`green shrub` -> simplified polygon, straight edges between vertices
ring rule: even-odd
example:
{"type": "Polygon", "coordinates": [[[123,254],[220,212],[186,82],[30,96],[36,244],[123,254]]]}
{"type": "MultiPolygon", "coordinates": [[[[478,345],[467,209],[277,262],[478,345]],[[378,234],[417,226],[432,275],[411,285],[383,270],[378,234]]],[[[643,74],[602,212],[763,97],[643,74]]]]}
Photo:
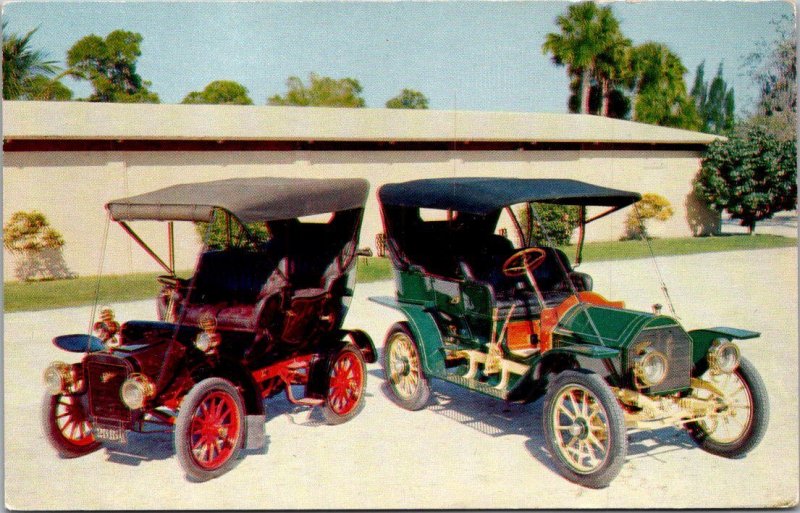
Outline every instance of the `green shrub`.
{"type": "MultiPolygon", "coordinates": [[[[554,245],[569,245],[572,234],[579,224],[579,207],[570,205],[558,205],[546,203],[532,203],[531,205],[535,212],[530,232],[526,234],[526,238],[531,242],[527,244],[547,245],[549,240],[554,245]]],[[[524,207],[518,211],[518,217],[523,233],[528,229],[528,209],[524,207]]]]}
{"type": "MultiPolygon", "coordinates": [[[[224,215],[215,215],[211,223],[210,231],[206,243],[210,249],[221,249],[227,247],[227,223],[224,215]]],[[[265,241],[269,239],[269,232],[263,222],[246,223],[247,230],[258,240],[265,241]]],[[[232,245],[236,246],[244,244],[243,233],[241,226],[235,219],[231,219],[231,237],[232,245]]],[[[195,228],[201,243],[206,235],[209,223],[197,222],[195,228]]]]}
{"type": "Polygon", "coordinates": [[[784,141],[778,139],[759,126],[750,126],[733,135],[726,141],[715,141],[709,147],[703,159],[700,172],[694,182],[695,192],[709,207],[718,212],[727,211],[752,233],[757,221],[771,218],[775,213],[796,208],[797,194],[797,165],[796,144],[794,140],[784,141]]]}

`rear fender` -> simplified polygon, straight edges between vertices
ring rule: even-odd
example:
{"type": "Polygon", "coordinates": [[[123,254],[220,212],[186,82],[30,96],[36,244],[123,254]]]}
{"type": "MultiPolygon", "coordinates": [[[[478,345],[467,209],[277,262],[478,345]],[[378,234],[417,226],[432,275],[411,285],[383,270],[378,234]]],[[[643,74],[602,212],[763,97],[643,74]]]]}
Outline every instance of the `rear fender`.
{"type": "Polygon", "coordinates": [[[441,375],[445,374],[444,355],[444,342],[440,331],[432,315],[421,305],[397,301],[394,297],[371,297],[370,300],[377,303],[402,312],[406,317],[408,325],[420,347],[420,355],[424,371],[429,374],[436,375],[441,375]]]}
{"type": "Polygon", "coordinates": [[[248,415],[265,415],[265,410],[260,388],[253,378],[249,370],[238,362],[231,359],[222,358],[217,366],[202,366],[198,367],[198,372],[192,373],[196,383],[208,377],[217,377],[225,379],[231,382],[241,391],[247,416],[248,415]]]}
{"type": "Polygon", "coordinates": [[[352,343],[360,349],[364,358],[367,363],[375,363],[377,360],[377,351],[371,338],[367,333],[361,330],[346,330],[345,333],[352,343]]]}
{"type": "Polygon", "coordinates": [[[346,342],[342,341],[332,346],[329,351],[315,355],[312,359],[308,371],[308,381],[305,388],[305,397],[317,399],[323,399],[327,396],[328,388],[329,371],[330,360],[332,355],[336,354],[348,344],[346,342]]]}
{"type": "Polygon", "coordinates": [[[319,350],[312,356],[308,370],[308,379],[305,389],[305,398],[323,399],[327,396],[329,385],[329,371],[332,360],[344,348],[352,345],[357,347],[361,352],[366,362],[371,363],[375,361],[377,352],[371,339],[367,334],[359,330],[345,330],[339,333],[342,337],[346,336],[350,341],[338,338],[329,339],[331,344],[324,344],[324,350],[319,350]]]}

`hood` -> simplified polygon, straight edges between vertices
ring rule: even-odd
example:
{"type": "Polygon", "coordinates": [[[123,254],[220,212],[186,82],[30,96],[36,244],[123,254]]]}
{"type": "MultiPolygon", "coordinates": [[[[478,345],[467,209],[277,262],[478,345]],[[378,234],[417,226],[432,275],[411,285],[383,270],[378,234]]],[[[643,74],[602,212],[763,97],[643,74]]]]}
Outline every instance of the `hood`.
{"type": "Polygon", "coordinates": [[[667,316],[619,308],[582,303],[570,309],[559,322],[553,333],[572,342],[584,343],[620,349],[628,346],[643,329],[648,328],[680,326],[673,318],[667,316]]]}

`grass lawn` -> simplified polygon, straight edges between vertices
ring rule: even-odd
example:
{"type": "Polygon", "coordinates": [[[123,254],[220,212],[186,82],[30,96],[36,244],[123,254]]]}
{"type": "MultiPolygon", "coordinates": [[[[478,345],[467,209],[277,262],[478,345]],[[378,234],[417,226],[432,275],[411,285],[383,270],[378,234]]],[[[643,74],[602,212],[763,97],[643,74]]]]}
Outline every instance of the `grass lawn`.
{"type": "MultiPolygon", "coordinates": [[[[80,277],[76,279],[27,283],[11,282],[4,283],[4,311],[9,312],[37,310],[93,304],[97,282],[96,277],[80,277]]],[[[797,239],[771,235],[728,235],[715,237],[693,238],[657,239],[651,241],[654,253],[659,256],[786,247],[797,247],[797,239]]],[[[159,273],[140,273],[120,276],[104,276],[101,281],[100,293],[101,303],[120,302],[154,298],[160,287],[154,279],[159,273]]],[[[586,243],[583,254],[585,262],[594,261],[645,258],[649,257],[648,245],[643,241],[586,243]]],[[[357,281],[362,283],[391,279],[391,265],[388,258],[358,257],[357,281]]],[[[574,258],[575,246],[562,248],[570,259],[574,258]]]]}
{"type": "MultiPolygon", "coordinates": [[[[80,277],[72,279],[34,282],[4,282],[4,311],[9,312],[47,309],[72,306],[86,305],[94,303],[97,284],[97,277],[80,277]]],[[[126,275],[104,275],[100,281],[100,291],[99,295],[101,303],[131,301],[155,297],[160,288],[155,278],[161,273],[138,273],[126,275]]]]}
{"type": "MultiPolygon", "coordinates": [[[[797,247],[798,239],[773,235],[757,235],[726,235],[710,237],[697,237],[654,239],[650,241],[655,256],[682,255],[701,253],[763,249],[785,247],[797,247]]],[[[640,240],[623,241],[594,242],[585,244],[583,255],[583,262],[596,261],[648,258],[650,254],[647,242],[640,240]]],[[[574,258],[575,246],[561,247],[572,260],[574,258]]]]}

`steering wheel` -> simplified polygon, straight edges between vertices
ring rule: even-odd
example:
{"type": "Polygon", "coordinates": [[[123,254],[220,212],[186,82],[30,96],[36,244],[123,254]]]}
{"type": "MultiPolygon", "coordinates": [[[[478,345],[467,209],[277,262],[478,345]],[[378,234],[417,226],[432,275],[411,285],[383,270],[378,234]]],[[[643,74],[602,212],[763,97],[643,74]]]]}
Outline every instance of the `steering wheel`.
{"type": "Polygon", "coordinates": [[[518,277],[528,272],[532,272],[543,263],[547,255],[544,249],[536,247],[530,247],[518,251],[509,257],[503,264],[501,269],[504,274],[509,277],[518,277]]]}

